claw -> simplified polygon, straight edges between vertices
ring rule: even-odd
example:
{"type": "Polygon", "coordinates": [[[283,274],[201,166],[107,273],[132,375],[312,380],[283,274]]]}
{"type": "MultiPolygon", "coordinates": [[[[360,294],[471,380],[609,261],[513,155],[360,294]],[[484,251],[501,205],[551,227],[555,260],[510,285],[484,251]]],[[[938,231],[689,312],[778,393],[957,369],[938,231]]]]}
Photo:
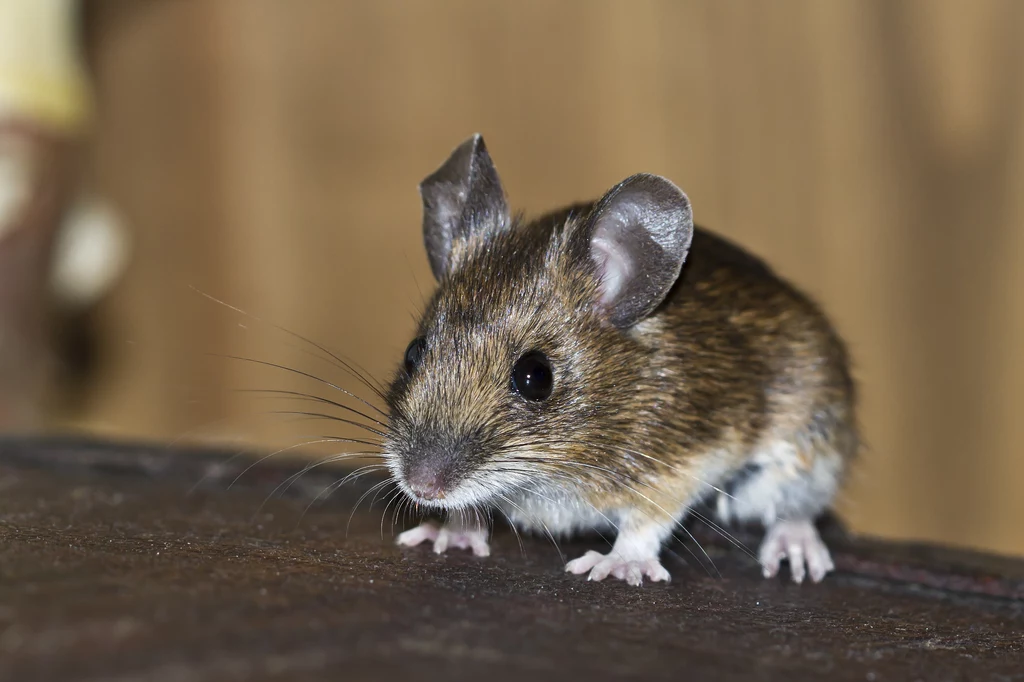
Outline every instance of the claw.
{"type": "Polygon", "coordinates": [[[829,551],[811,520],[802,521],[778,521],[770,527],[761,546],[759,558],[762,565],[764,578],[772,578],[778,574],[783,559],[788,559],[792,580],[800,584],[808,574],[813,582],[820,582],[828,572],[835,569],[829,551]]]}
{"type": "Polygon", "coordinates": [[[589,551],[583,556],[571,561],[566,564],[566,571],[578,575],[589,572],[588,580],[595,581],[601,581],[610,575],[624,581],[633,586],[640,586],[646,576],[651,582],[670,581],[670,573],[661,565],[657,557],[642,559],[624,559],[613,551],[607,555],[594,551],[589,551]]]}
{"type": "Polygon", "coordinates": [[[433,551],[438,554],[443,554],[451,547],[462,549],[470,549],[475,556],[482,557],[489,556],[488,532],[486,528],[463,528],[446,525],[442,527],[433,522],[424,522],[417,527],[401,533],[397,539],[397,544],[405,546],[415,546],[429,541],[433,543],[433,551]]]}

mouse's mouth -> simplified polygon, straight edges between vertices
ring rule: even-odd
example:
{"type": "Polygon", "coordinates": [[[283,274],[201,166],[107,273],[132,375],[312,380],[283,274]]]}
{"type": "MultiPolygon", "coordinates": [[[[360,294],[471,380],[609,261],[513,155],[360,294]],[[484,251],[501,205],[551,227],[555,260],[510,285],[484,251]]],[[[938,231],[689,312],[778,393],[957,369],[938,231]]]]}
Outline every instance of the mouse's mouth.
{"type": "Polygon", "coordinates": [[[450,509],[474,507],[486,504],[491,496],[486,485],[482,484],[473,473],[458,471],[450,467],[439,466],[429,461],[399,461],[394,457],[390,463],[391,473],[399,488],[414,504],[430,509],[450,509]]]}
{"type": "Polygon", "coordinates": [[[483,506],[490,502],[491,497],[482,486],[476,485],[472,479],[467,479],[453,485],[435,488],[414,486],[409,480],[400,476],[396,476],[397,485],[402,491],[415,505],[430,509],[440,510],[461,509],[483,506]]]}
{"type": "Polygon", "coordinates": [[[512,466],[503,458],[493,456],[487,448],[469,438],[444,440],[421,437],[414,440],[393,440],[386,449],[385,457],[392,477],[400,489],[411,502],[428,509],[443,510],[465,509],[490,506],[500,502],[502,498],[530,485],[532,477],[520,467],[512,466]]]}
{"type": "Polygon", "coordinates": [[[515,506],[514,500],[524,495],[530,495],[540,484],[537,476],[521,470],[510,470],[499,463],[485,463],[467,470],[453,472],[428,470],[422,472],[415,467],[407,468],[395,458],[391,460],[390,466],[394,481],[412,503],[429,510],[445,511],[479,509],[508,504],[515,506]]]}

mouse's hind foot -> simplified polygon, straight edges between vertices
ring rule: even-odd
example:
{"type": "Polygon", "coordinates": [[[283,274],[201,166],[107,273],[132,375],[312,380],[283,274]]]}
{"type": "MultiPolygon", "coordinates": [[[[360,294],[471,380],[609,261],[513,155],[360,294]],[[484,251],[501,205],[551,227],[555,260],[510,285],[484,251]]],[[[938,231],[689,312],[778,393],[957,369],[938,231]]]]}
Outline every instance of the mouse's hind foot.
{"type": "Polygon", "coordinates": [[[787,558],[793,582],[801,583],[807,574],[815,584],[820,581],[835,567],[828,549],[822,540],[812,520],[788,521],[779,520],[769,526],[759,552],[759,558],[765,578],[771,578],[778,574],[782,560],[787,558]]]}
{"type": "Polygon", "coordinates": [[[442,526],[432,521],[425,521],[415,528],[411,529],[400,534],[397,539],[397,544],[405,546],[416,546],[425,542],[432,542],[434,552],[440,554],[446,552],[448,548],[470,549],[476,557],[489,557],[488,531],[486,527],[470,526],[449,523],[442,526]]]}

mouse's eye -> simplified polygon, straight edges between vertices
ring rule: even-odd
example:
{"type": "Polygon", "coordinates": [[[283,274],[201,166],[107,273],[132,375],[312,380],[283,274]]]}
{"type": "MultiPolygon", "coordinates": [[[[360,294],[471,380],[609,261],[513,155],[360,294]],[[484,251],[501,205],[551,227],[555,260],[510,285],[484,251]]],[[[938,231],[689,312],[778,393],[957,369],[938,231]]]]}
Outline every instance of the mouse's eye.
{"type": "Polygon", "coordinates": [[[516,363],[513,369],[512,382],[514,389],[525,399],[538,402],[545,400],[551,395],[553,388],[553,374],[550,362],[544,354],[538,351],[531,351],[522,356],[516,363]]]}
{"type": "Polygon", "coordinates": [[[426,349],[426,340],[422,337],[417,337],[409,344],[405,352],[404,361],[404,367],[407,374],[411,375],[421,362],[426,349]]]}

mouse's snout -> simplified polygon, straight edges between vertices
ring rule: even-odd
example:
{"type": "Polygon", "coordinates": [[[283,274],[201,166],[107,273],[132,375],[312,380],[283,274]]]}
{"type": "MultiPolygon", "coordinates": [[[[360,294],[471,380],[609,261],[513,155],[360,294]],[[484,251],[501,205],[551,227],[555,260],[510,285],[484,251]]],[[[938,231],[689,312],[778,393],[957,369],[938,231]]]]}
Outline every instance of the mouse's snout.
{"type": "Polygon", "coordinates": [[[402,456],[401,476],[409,492],[422,502],[442,502],[446,500],[460,483],[466,470],[466,462],[460,448],[451,443],[428,443],[421,439],[402,456]]]}
{"type": "Polygon", "coordinates": [[[444,498],[446,492],[444,478],[439,471],[432,470],[427,466],[415,466],[406,475],[406,482],[412,492],[419,498],[432,501],[444,498]]]}

